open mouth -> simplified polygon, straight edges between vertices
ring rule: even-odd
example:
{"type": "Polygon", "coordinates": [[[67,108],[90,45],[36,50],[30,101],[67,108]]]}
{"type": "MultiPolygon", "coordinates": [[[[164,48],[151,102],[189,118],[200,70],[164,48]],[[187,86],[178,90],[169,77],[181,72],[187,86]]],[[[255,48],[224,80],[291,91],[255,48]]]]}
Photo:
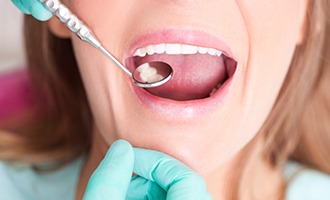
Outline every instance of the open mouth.
{"type": "Polygon", "coordinates": [[[148,62],[160,61],[170,64],[173,70],[173,76],[171,80],[162,86],[146,89],[150,94],[164,98],[179,101],[189,101],[208,98],[212,97],[234,74],[236,70],[236,61],[221,51],[213,48],[175,43],[160,43],[136,49],[132,57],[128,58],[125,62],[130,69],[134,69],[138,66],[148,62]]]}

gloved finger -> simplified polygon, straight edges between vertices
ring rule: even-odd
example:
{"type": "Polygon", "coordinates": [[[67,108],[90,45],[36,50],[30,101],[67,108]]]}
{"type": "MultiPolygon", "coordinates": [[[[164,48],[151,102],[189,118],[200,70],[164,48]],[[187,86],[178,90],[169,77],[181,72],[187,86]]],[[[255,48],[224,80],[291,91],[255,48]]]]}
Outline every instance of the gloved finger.
{"type": "MultiPolygon", "coordinates": [[[[30,11],[32,15],[32,16],[41,21],[46,21],[48,20],[53,16],[51,12],[44,7],[40,2],[36,2],[31,8],[30,11]]],[[[33,1],[31,0],[30,0],[28,1],[33,1]]]]}
{"type": "Polygon", "coordinates": [[[11,0],[17,8],[19,8],[22,12],[26,14],[30,14],[37,19],[41,21],[45,21],[51,18],[52,17],[52,13],[45,8],[41,2],[38,1],[40,0],[11,0]]]}
{"type": "Polygon", "coordinates": [[[166,191],[163,190],[159,185],[140,176],[134,176],[136,177],[132,177],[127,194],[127,200],[166,200],[166,191]]]}
{"type": "Polygon", "coordinates": [[[112,144],[104,159],[102,161],[91,177],[88,183],[87,188],[84,195],[84,200],[105,200],[109,199],[118,200],[124,200],[126,197],[126,195],[131,179],[134,162],[134,158],[133,149],[131,145],[126,141],[122,140],[118,140],[112,144]]]}
{"type": "Polygon", "coordinates": [[[200,176],[185,165],[177,160],[163,153],[150,150],[142,149],[138,148],[134,148],[134,173],[156,183],[167,192],[167,199],[170,200],[178,199],[183,200],[189,200],[196,199],[201,200],[208,199],[212,199],[210,195],[206,189],[206,185],[202,177],[200,176]]]}
{"type": "Polygon", "coordinates": [[[26,8],[24,3],[20,0],[11,0],[14,5],[20,10],[24,13],[27,14],[31,14],[31,12],[26,8]]]}

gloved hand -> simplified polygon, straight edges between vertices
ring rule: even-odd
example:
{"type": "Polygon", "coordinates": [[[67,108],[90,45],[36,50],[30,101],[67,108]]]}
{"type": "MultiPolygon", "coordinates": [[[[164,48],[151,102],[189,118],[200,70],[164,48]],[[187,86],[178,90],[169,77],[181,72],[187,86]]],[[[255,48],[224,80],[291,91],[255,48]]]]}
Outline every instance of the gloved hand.
{"type": "Polygon", "coordinates": [[[151,199],[160,200],[164,199],[171,200],[194,200],[208,200],[212,199],[210,195],[206,190],[206,186],[202,177],[198,175],[186,166],[177,160],[169,156],[159,152],[137,148],[133,148],[127,141],[121,140],[117,140],[111,147],[105,157],[91,177],[84,195],[84,200],[123,200],[151,199]],[[139,175],[132,178],[132,172],[139,175]]]}
{"type": "Polygon", "coordinates": [[[41,21],[45,21],[51,18],[52,17],[52,13],[45,8],[39,1],[40,0],[11,0],[16,6],[19,9],[24,13],[27,14],[32,14],[32,16],[41,21]]]}

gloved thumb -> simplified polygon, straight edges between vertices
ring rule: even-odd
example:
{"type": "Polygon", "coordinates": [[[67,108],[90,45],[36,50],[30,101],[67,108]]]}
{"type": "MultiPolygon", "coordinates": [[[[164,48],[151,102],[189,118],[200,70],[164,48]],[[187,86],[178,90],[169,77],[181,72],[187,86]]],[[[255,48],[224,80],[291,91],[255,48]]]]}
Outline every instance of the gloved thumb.
{"type": "Polygon", "coordinates": [[[128,188],[131,180],[134,163],[134,156],[133,149],[130,143],[124,140],[118,140],[112,144],[105,157],[100,164],[93,174],[90,179],[83,199],[86,200],[97,200],[112,199],[116,200],[121,199],[125,199],[128,188]]]}

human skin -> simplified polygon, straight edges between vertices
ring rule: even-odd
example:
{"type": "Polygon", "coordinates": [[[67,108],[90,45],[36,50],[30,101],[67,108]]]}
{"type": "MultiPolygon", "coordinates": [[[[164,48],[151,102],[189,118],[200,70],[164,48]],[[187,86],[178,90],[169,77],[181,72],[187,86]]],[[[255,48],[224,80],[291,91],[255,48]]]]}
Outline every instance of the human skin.
{"type": "MultiPolygon", "coordinates": [[[[205,178],[207,185],[214,199],[224,198],[220,192],[224,186],[224,179],[214,180],[214,177],[224,177],[224,173],[229,174],[234,173],[230,167],[245,146],[255,138],[258,144],[263,143],[256,136],[270,112],[285,78],[296,46],[302,41],[307,1],[298,1],[274,0],[266,2],[262,0],[232,0],[192,1],[152,1],[130,0],[125,2],[117,0],[106,1],[102,0],[74,0],[66,2],[75,14],[91,27],[93,31],[111,53],[123,63],[128,54],[128,50],[135,38],[146,33],[155,33],[161,30],[172,31],[179,35],[183,30],[186,35],[192,35],[191,42],[198,38],[200,32],[206,33],[225,42],[230,47],[237,64],[237,68],[226,93],[211,109],[202,109],[208,106],[202,101],[196,101],[193,107],[188,102],[166,101],[164,103],[176,108],[170,114],[165,107],[146,105],[137,95],[129,78],[106,57],[94,48],[83,42],[60,26],[59,22],[53,19],[49,22],[51,31],[62,37],[71,37],[79,67],[86,90],[95,121],[94,139],[91,152],[86,162],[80,187],[83,188],[89,174],[93,171],[111,143],[118,138],[126,139],[134,146],[164,152],[183,162],[205,178]],[[212,188],[222,188],[217,191],[212,188]]],[[[272,173],[260,159],[259,169],[263,167],[266,175],[272,173]]],[[[258,156],[261,150],[256,145],[255,151],[258,156]]]]}

